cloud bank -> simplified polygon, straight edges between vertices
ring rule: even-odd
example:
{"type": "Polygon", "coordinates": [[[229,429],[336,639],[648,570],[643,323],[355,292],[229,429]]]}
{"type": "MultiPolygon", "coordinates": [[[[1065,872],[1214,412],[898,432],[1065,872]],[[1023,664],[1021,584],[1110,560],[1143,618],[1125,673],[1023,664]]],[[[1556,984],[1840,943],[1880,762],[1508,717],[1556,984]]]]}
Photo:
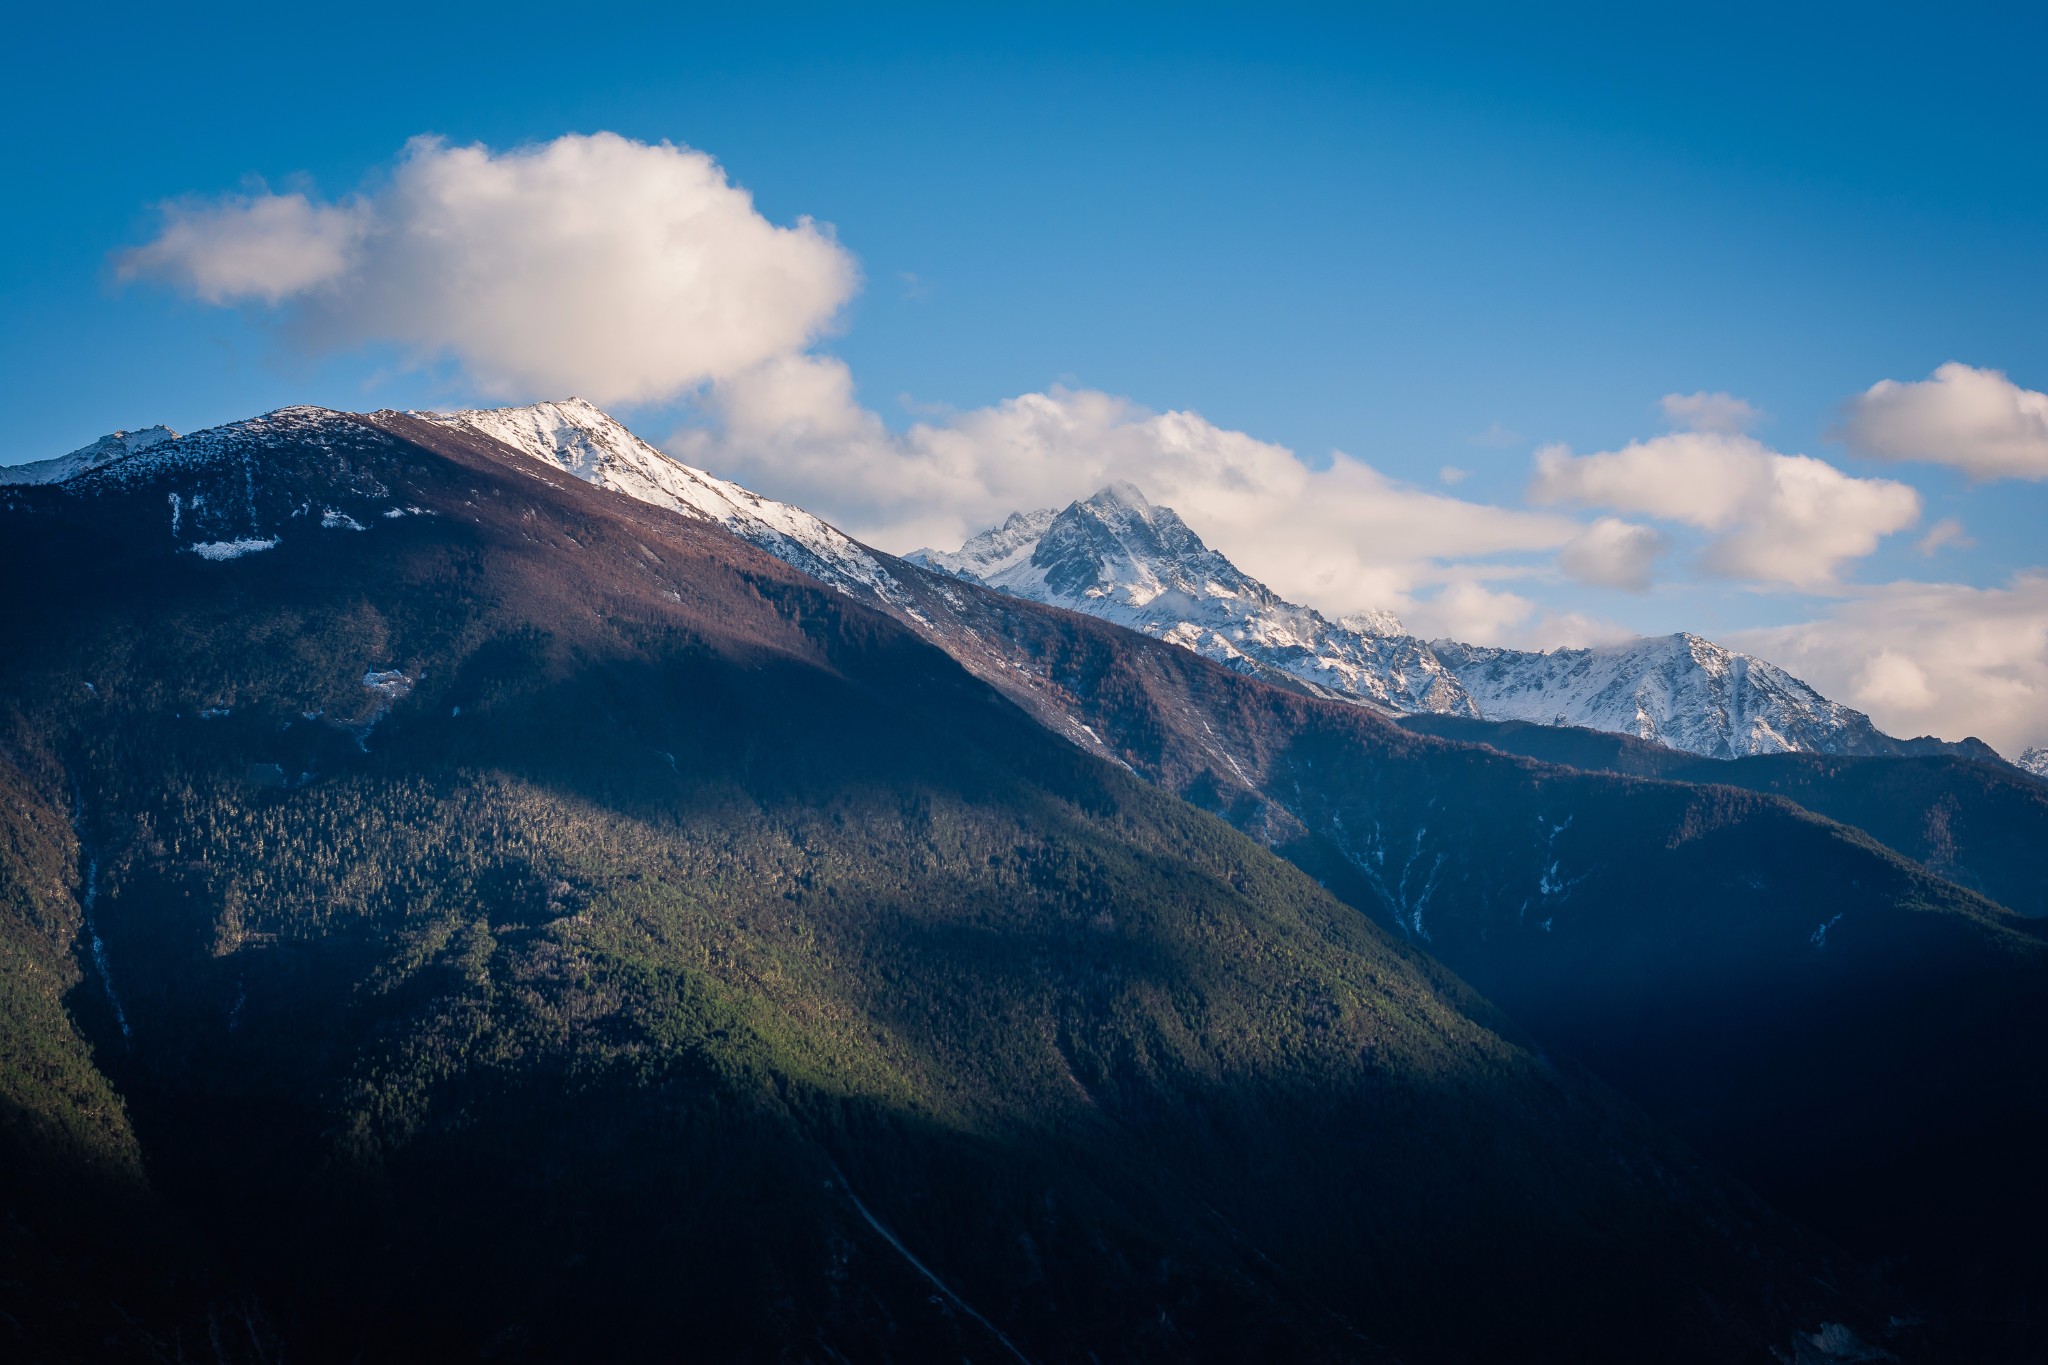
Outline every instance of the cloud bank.
{"type": "Polygon", "coordinates": [[[1972,732],[2011,758],[2027,746],[2048,743],[2048,572],[2029,568],[1998,587],[1983,588],[1941,583],[1898,582],[1874,588],[1840,604],[1826,617],[1799,625],[1735,633],[1728,642],[1788,667],[1827,694],[1866,710],[1883,731],[1908,737],[1931,732],[1954,740],[1972,732]]]}
{"type": "Polygon", "coordinates": [[[786,228],[768,222],[707,154],[597,133],[501,152],[423,137],[410,141],[385,183],[340,204],[317,204],[302,194],[258,194],[166,204],[158,237],[116,259],[121,278],[159,281],[213,304],[248,302],[289,306],[294,335],[316,347],[395,342],[422,364],[452,357],[481,392],[507,398],[578,393],[600,403],[662,401],[805,347],[826,329],[858,284],[853,258],[808,218],[786,228]]]}
{"type": "MultiPolygon", "coordinates": [[[[707,399],[718,421],[678,432],[667,445],[679,457],[832,514],[851,534],[899,552],[927,544],[947,549],[1017,509],[1061,506],[1115,479],[1130,479],[1156,501],[1174,507],[1211,543],[1284,594],[1340,612],[1375,607],[1412,613],[1427,629],[1480,627],[1489,636],[1505,602],[1479,584],[1487,576],[1529,572],[1528,567],[1476,566],[1470,561],[1555,550],[1580,533],[1573,518],[1471,502],[1403,483],[1341,453],[1316,470],[1285,447],[1218,426],[1188,411],[1156,412],[1108,393],[1057,388],[894,431],[857,403],[851,373],[834,358],[793,355],[714,387],[707,399]]],[[[1510,617],[1519,624],[1535,605],[1515,598],[1510,617]]]]}
{"type": "Polygon", "coordinates": [[[2048,479],[2048,394],[2019,387],[2001,372],[1952,362],[1940,366],[1928,380],[1915,382],[1881,381],[1848,402],[1836,435],[1854,452],[1877,459],[1932,462],[1954,466],[1977,480],[2012,478],[2035,480],[2048,479]]]}
{"type": "Polygon", "coordinates": [[[1699,562],[1711,574],[1749,582],[1812,589],[1830,589],[1845,562],[1871,554],[1882,537],[1915,523],[1922,509],[1918,492],[1892,480],[1855,478],[1812,456],[1779,454],[1749,436],[1717,431],[1685,431],[1634,442],[1620,450],[1577,456],[1561,445],[1539,450],[1529,496],[1539,503],[1599,507],[1676,522],[1712,533],[1699,562]]]}

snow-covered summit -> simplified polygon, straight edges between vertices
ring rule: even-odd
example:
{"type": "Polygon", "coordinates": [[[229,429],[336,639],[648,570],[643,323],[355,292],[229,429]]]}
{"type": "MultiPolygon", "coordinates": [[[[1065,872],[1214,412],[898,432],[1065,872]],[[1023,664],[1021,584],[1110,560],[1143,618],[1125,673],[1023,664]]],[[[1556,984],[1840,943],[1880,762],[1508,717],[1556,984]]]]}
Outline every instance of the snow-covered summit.
{"type": "Polygon", "coordinates": [[[958,552],[918,551],[909,560],[1043,602],[1095,615],[1178,644],[1243,671],[1275,670],[1329,693],[1395,710],[1478,715],[1457,682],[1420,641],[1401,632],[1398,621],[1383,612],[1334,623],[1310,608],[1288,602],[1211,548],[1171,509],[1154,505],[1134,485],[1119,481],[1066,508],[1019,513],[972,538],[958,552]]]}
{"type": "Polygon", "coordinates": [[[587,400],[572,398],[520,407],[407,414],[446,427],[471,431],[585,481],[653,505],[714,522],[781,559],[854,596],[900,604],[906,599],[902,588],[872,552],[832,526],[802,509],[768,499],[682,462],[641,440],[615,419],[587,400]]]}
{"type": "Polygon", "coordinates": [[[2023,751],[2014,762],[2015,766],[2036,776],[2048,779],[2048,747],[2032,746],[2023,751]]]}
{"type": "Polygon", "coordinates": [[[124,457],[179,438],[179,434],[165,426],[158,425],[131,431],[115,431],[64,455],[31,463],[0,466],[0,485],[36,485],[61,483],[74,476],[103,466],[124,457]]]}

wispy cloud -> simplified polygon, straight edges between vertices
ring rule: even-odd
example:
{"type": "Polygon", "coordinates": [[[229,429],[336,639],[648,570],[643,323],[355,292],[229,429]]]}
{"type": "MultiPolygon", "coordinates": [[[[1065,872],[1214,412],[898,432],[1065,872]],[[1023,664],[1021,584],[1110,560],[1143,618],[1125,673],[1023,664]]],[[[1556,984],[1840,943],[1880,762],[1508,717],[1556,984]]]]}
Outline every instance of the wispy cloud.
{"type": "Polygon", "coordinates": [[[1917,543],[1915,547],[1923,556],[1930,556],[1945,548],[1965,549],[1974,547],[1977,543],[1967,532],[1961,521],[1952,517],[1938,520],[1917,543]]]}
{"type": "Polygon", "coordinates": [[[1735,433],[1747,431],[1763,420],[1764,414],[1747,401],[1725,392],[1700,392],[1683,395],[1674,393],[1663,396],[1658,405],[1668,423],[1677,429],[1700,432],[1735,433]]]}

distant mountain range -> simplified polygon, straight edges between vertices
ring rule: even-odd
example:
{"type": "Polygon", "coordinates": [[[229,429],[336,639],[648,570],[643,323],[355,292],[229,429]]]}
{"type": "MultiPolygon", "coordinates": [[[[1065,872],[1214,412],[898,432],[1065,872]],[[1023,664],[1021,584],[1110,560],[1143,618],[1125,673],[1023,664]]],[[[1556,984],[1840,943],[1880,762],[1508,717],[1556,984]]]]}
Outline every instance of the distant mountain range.
{"type": "Polygon", "coordinates": [[[1025,597],[1115,621],[1250,673],[1281,673],[1325,694],[1363,701],[1391,711],[1578,726],[1620,733],[1708,757],[1729,758],[1768,753],[1896,754],[1950,751],[1984,759],[1997,756],[1979,741],[1900,740],[1881,734],[1863,713],[1829,699],[1772,664],[1687,634],[1541,653],[1419,639],[1385,611],[1329,619],[1311,608],[1287,602],[1209,547],[1171,509],[1151,505],[1133,485],[1119,482],[1065,508],[1018,513],[951,552],[917,550],[909,560],[1025,597]]]}
{"type": "MultiPolygon", "coordinates": [[[[1590,729],[1489,719],[1461,655],[1376,617],[1334,622],[1275,598],[1126,485],[1009,528],[949,572],[872,551],[817,518],[671,460],[586,403],[448,414],[287,409],[0,488],[0,574],[35,586],[0,603],[0,1324],[42,1359],[85,1333],[139,1357],[210,1339],[212,1360],[643,1356],[690,1346],[722,1358],[1435,1361],[2025,1359],[2040,1346],[2048,1014],[2048,785],[1968,754],[1706,758],[1590,729]]],[[[1685,649],[1632,664],[1687,694],[1736,698],[1715,734],[1755,734],[1754,672],[1685,649]]]]}

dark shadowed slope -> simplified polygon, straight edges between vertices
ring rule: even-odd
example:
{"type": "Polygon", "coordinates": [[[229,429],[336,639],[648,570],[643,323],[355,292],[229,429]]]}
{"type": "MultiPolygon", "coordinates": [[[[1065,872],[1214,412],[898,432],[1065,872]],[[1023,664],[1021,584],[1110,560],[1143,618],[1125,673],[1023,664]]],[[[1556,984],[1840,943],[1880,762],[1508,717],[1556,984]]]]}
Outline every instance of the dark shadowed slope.
{"type": "MultiPolygon", "coordinates": [[[[71,1013],[40,1022],[71,1082],[8,1082],[73,1127],[123,1095],[134,1135],[109,1126],[110,1151],[201,1230],[296,1359],[1557,1359],[1758,1359],[1833,1320],[1877,1336],[1884,1320],[1857,1273],[1693,1159],[1605,1089],[1536,1051],[1458,981],[1238,833],[1059,739],[909,631],[716,530],[532,471],[481,439],[298,409],[119,462],[63,488],[13,491],[0,512],[0,737],[44,766],[38,801],[0,811],[55,908],[5,932],[77,952],[88,884],[106,975],[71,987],[71,1013]],[[76,784],[76,834],[49,827],[55,781],[76,784]]],[[[169,1350],[204,1285],[131,1323],[169,1350]]],[[[9,1213],[33,1229],[49,1213],[23,1199],[9,1213]]]]}

